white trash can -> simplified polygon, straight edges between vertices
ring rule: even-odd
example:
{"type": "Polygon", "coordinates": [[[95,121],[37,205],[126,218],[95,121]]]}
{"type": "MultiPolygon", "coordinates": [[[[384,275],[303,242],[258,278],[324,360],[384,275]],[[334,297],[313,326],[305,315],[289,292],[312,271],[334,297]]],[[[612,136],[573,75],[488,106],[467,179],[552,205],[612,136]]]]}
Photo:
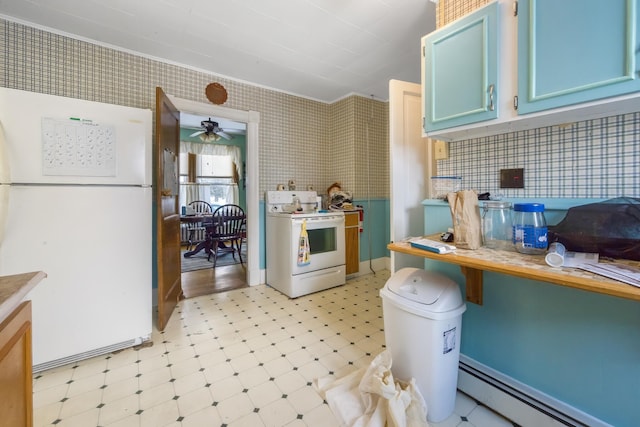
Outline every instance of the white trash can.
{"type": "Polygon", "coordinates": [[[415,378],[418,388],[425,400],[427,407],[427,419],[431,422],[439,422],[449,417],[453,412],[455,404],[459,358],[462,314],[466,309],[457,283],[447,277],[437,273],[415,268],[403,268],[392,275],[381,290],[386,347],[392,354],[392,372],[395,378],[406,381],[415,378]]]}

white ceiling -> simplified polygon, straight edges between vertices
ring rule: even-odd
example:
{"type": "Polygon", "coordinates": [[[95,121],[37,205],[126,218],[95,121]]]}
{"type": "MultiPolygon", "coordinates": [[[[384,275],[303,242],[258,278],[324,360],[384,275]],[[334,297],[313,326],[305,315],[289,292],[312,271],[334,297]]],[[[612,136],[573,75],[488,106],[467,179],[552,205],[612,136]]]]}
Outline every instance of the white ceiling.
{"type": "Polygon", "coordinates": [[[431,0],[0,0],[0,13],[3,18],[152,57],[188,66],[218,75],[325,102],[332,102],[353,93],[382,100],[388,100],[388,82],[391,78],[420,83],[420,37],[435,29],[435,6],[431,0]]]}

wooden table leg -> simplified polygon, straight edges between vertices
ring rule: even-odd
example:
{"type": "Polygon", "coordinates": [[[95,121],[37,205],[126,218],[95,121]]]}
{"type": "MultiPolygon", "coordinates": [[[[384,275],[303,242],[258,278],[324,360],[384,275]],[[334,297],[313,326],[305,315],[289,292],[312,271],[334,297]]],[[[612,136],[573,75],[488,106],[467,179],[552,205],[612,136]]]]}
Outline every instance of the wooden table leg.
{"type": "Polygon", "coordinates": [[[461,266],[462,272],[466,279],[466,300],[479,305],[483,305],[483,271],[477,269],[461,266]]]}

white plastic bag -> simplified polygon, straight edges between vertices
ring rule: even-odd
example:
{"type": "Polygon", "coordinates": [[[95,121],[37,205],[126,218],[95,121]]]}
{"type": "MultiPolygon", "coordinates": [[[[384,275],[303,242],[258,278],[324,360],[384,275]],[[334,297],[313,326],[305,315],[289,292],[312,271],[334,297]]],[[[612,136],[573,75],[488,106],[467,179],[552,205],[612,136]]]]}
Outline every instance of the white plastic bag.
{"type": "Polygon", "coordinates": [[[337,380],[332,377],[319,378],[313,383],[320,395],[326,400],[341,426],[354,427],[428,427],[427,418],[427,410],[424,399],[417,388],[413,379],[408,384],[394,379],[391,370],[392,361],[390,352],[386,350],[375,357],[367,369],[363,368],[337,380]]]}

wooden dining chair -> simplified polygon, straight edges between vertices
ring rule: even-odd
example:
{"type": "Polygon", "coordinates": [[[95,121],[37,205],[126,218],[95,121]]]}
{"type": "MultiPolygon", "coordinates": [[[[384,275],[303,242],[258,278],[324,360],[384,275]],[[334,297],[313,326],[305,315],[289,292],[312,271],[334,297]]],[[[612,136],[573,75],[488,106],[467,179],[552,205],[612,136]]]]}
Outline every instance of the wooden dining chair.
{"type": "Polygon", "coordinates": [[[240,263],[243,264],[241,249],[244,238],[246,219],[245,212],[240,206],[233,204],[228,204],[219,207],[212,213],[212,222],[209,228],[209,232],[208,236],[211,240],[211,251],[210,256],[213,255],[213,268],[216,267],[218,253],[231,252],[235,261],[235,253],[237,252],[239,257],[240,263]]]}
{"type": "MultiPolygon", "coordinates": [[[[204,222],[194,222],[188,224],[189,229],[188,240],[188,245],[187,250],[191,250],[193,246],[202,241],[206,238],[206,228],[204,222]],[[201,238],[196,238],[197,233],[201,235],[201,238]]],[[[211,205],[207,202],[198,200],[199,201],[192,201],[189,205],[194,211],[196,216],[206,216],[212,214],[212,209],[211,205]]]]}

